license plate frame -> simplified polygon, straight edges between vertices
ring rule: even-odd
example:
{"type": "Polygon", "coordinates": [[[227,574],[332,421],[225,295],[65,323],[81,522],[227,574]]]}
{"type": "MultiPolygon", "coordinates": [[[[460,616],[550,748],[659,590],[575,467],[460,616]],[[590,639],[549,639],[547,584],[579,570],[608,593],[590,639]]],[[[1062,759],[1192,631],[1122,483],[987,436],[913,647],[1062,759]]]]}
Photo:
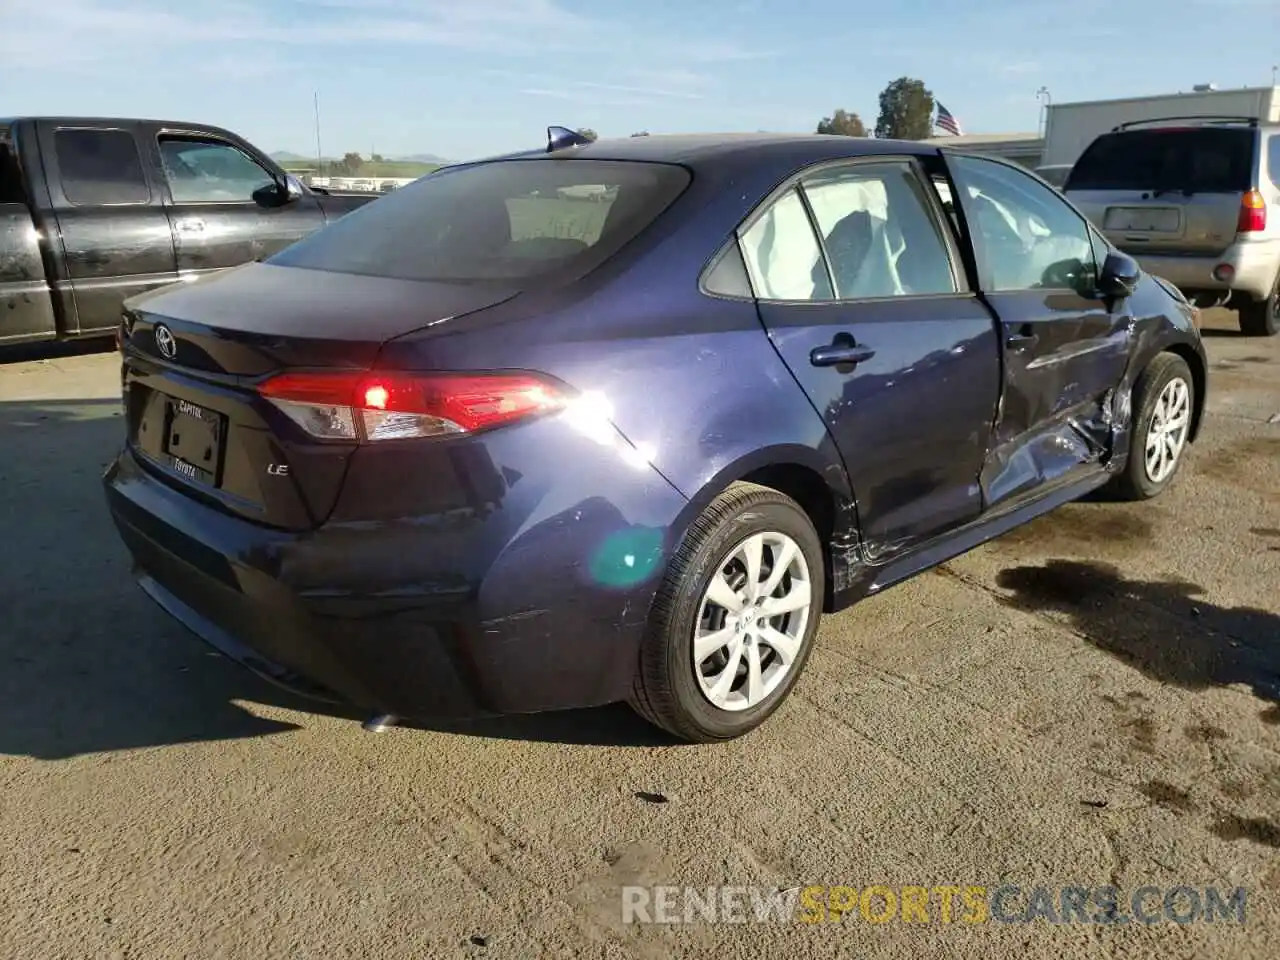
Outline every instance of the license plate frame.
{"type": "Polygon", "coordinates": [[[226,417],[216,411],[183,399],[164,396],[164,432],[162,438],[161,451],[170,468],[185,479],[213,487],[219,486],[226,433],[226,417]]]}
{"type": "Polygon", "coordinates": [[[1151,207],[1118,206],[1107,209],[1104,221],[1104,229],[1127,232],[1162,233],[1177,233],[1181,226],[1181,212],[1175,207],[1151,207]]]}

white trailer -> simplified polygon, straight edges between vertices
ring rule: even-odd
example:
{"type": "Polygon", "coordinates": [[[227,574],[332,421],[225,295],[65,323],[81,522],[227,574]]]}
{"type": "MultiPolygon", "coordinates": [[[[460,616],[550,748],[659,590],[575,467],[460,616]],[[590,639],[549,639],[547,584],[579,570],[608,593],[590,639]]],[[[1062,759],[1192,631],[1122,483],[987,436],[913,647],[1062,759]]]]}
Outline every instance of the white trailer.
{"type": "Polygon", "coordinates": [[[1089,101],[1049,105],[1047,112],[1044,153],[1041,163],[1045,165],[1073,164],[1096,137],[1125,122],[1189,116],[1237,117],[1256,117],[1262,122],[1280,122],[1280,86],[1217,90],[1199,90],[1192,92],[1114,100],[1089,101]]]}

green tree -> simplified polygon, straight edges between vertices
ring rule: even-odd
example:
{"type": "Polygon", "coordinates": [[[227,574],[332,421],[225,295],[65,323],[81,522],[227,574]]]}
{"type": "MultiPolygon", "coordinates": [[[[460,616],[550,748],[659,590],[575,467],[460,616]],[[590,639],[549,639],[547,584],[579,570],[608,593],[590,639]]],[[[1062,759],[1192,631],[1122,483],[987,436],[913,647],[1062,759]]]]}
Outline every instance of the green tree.
{"type": "Polygon", "coordinates": [[[932,132],[932,119],[934,100],[931,92],[922,81],[906,77],[902,77],[889,83],[879,97],[880,112],[875,129],[875,137],[914,140],[928,139],[932,132]]]}
{"type": "Polygon", "coordinates": [[[858,114],[848,112],[842,108],[834,111],[832,116],[823,118],[817,126],[816,133],[824,135],[838,135],[856,137],[867,137],[867,129],[858,114]]]}
{"type": "Polygon", "coordinates": [[[646,137],[651,135],[647,130],[643,130],[631,134],[631,137],[646,137]]]}
{"type": "Polygon", "coordinates": [[[329,167],[328,174],[334,176],[355,176],[363,164],[363,159],[358,152],[348,152],[338,161],[332,163],[329,167]]]}
{"type": "Polygon", "coordinates": [[[580,135],[586,137],[589,141],[594,141],[598,139],[598,135],[596,131],[590,128],[579,128],[576,132],[580,135]]]}

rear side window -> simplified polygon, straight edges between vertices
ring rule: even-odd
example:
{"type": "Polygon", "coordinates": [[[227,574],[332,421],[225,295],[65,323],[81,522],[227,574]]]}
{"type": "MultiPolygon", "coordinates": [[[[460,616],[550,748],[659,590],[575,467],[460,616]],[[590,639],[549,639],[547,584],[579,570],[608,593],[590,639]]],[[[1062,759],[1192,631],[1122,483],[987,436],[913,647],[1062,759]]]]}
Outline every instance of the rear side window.
{"type": "Polygon", "coordinates": [[[1075,164],[1066,183],[1066,190],[1165,190],[1198,193],[1234,193],[1251,190],[1255,135],[1254,130],[1206,128],[1138,130],[1105,134],[1094,141],[1075,164]]]}
{"type": "Polygon", "coordinates": [[[813,212],[840,299],[882,298],[896,296],[949,294],[957,291],[941,226],[929,208],[922,184],[909,163],[886,162],[831,169],[805,179],[803,188],[813,212]]]}
{"type": "Polygon", "coordinates": [[[668,164],[578,159],[536,159],[491,162],[439,171],[356,210],[269,259],[277,265],[409,280],[481,283],[511,283],[579,275],[603,262],[644,229],[681,194],[691,179],[685,167],[668,164]]]}
{"type": "Polygon", "coordinates": [[[54,133],[55,154],[64,195],[71,204],[86,206],[148,203],[150,195],[136,142],[132,134],[123,130],[61,129],[54,133]]]}
{"type": "Polygon", "coordinates": [[[742,234],[741,240],[746,263],[756,294],[760,299],[784,301],[825,301],[833,298],[829,275],[818,240],[801,197],[794,188],[784,194],[742,234]]]}
{"type": "Polygon", "coordinates": [[[25,192],[15,154],[9,129],[5,127],[0,127],[0,204],[15,203],[22,204],[26,202],[25,192]]]}

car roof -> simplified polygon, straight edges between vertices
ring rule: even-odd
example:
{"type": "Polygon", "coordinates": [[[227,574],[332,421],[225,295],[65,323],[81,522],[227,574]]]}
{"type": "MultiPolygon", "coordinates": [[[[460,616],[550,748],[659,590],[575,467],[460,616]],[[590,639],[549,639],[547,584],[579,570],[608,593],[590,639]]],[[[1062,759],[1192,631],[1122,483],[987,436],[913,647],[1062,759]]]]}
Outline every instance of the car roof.
{"type": "Polygon", "coordinates": [[[21,115],[15,116],[0,117],[0,123],[9,124],[21,122],[46,122],[61,125],[85,125],[122,126],[138,124],[148,124],[166,127],[188,127],[221,129],[218,125],[205,122],[165,120],[149,117],[82,116],[68,115],[21,115]]]}
{"type": "Polygon", "coordinates": [[[1154,131],[1167,132],[1171,131],[1180,132],[1198,130],[1270,130],[1278,124],[1262,121],[1253,121],[1246,119],[1204,119],[1196,117],[1179,118],[1171,117],[1136,122],[1109,130],[1099,136],[1115,136],[1154,131]]]}
{"type": "Polygon", "coordinates": [[[661,134],[621,138],[599,139],[588,144],[562,148],[548,154],[545,147],[471,161],[476,163],[494,160],[544,157],[676,163],[695,168],[705,164],[721,165],[725,161],[749,161],[766,157],[772,160],[794,162],[797,166],[829,159],[890,155],[937,156],[940,152],[939,145],[915,141],[808,134],[762,133],[700,133],[696,134],[661,134]]]}
{"type": "Polygon", "coordinates": [[[142,117],[78,116],[62,115],[25,115],[10,117],[0,117],[0,126],[11,127],[15,124],[37,122],[50,124],[56,127],[86,127],[106,129],[126,128],[139,125],[153,126],[165,131],[189,131],[212,134],[227,139],[248,143],[243,137],[224,127],[206,122],[166,120],[142,117]]]}

